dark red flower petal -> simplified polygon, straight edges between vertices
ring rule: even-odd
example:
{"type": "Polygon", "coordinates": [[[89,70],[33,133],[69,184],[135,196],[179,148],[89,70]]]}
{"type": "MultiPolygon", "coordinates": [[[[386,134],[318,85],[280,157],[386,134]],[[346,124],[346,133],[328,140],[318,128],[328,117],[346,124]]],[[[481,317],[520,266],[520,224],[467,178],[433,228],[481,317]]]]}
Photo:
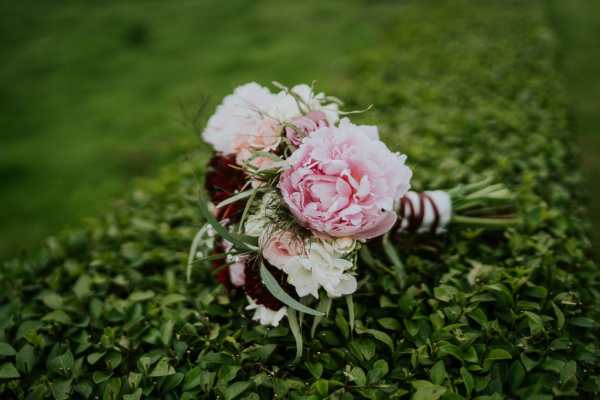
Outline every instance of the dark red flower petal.
{"type": "MultiPolygon", "coordinates": [[[[243,188],[248,179],[245,173],[240,169],[235,167],[235,155],[224,155],[220,153],[214,153],[207,166],[205,186],[211,200],[215,205],[228,198],[243,188]]],[[[235,223],[241,216],[241,212],[245,204],[245,201],[239,201],[219,209],[218,208],[216,217],[220,220],[227,219],[235,223]]]]}
{"type": "MultiPolygon", "coordinates": [[[[260,277],[260,263],[258,259],[247,261],[245,268],[245,282],[244,289],[247,295],[257,303],[275,311],[279,310],[284,305],[280,301],[271,294],[268,289],[264,286],[260,277]]],[[[296,298],[295,290],[287,281],[287,274],[273,266],[269,264],[264,260],[265,265],[281,286],[287,293],[296,298]]]]}

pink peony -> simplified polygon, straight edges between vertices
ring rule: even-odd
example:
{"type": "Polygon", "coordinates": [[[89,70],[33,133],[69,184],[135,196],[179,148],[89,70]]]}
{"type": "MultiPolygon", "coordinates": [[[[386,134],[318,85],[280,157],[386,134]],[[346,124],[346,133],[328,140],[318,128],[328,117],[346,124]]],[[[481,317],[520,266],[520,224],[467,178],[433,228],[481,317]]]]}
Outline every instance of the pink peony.
{"type": "Polygon", "coordinates": [[[355,126],[345,119],[340,122],[340,126],[321,128],[305,139],[301,146],[288,159],[290,165],[281,175],[279,185],[284,200],[300,224],[323,236],[336,237],[351,237],[355,239],[369,239],[383,234],[392,228],[397,218],[393,205],[409,190],[412,172],[405,164],[405,156],[393,153],[380,141],[375,127],[355,126]]]}
{"type": "Polygon", "coordinates": [[[285,128],[286,136],[289,139],[293,145],[298,146],[302,143],[303,139],[311,134],[320,128],[329,126],[325,112],[319,111],[312,111],[305,115],[291,119],[292,126],[288,126],[285,128]]]}

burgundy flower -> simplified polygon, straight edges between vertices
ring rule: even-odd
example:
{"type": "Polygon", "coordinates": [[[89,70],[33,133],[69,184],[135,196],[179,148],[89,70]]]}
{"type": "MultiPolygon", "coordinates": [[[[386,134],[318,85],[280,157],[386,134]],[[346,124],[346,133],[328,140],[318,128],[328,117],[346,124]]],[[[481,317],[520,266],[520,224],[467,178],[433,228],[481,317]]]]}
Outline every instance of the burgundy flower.
{"type": "MultiPolygon", "coordinates": [[[[235,167],[235,154],[225,155],[219,153],[215,153],[208,163],[206,177],[205,186],[211,200],[215,205],[228,198],[237,192],[242,189],[247,180],[245,173],[240,169],[235,167]]],[[[216,216],[218,220],[228,219],[234,221],[241,217],[241,212],[245,204],[242,200],[219,209],[216,216]]]]}
{"type": "MultiPolygon", "coordinates": [[[[285,305],[275,298],[263,284],[260,275],[260,263],[256,260],[250,260],[246,263],[245,272],[245,282],[244,289],[247,295],[254,300],[257,304],[262,305],[272,310],[276,311],[285,305]]],[[[272,266],[265,261],[265,265],[284,290],[293,297],[297,297],[293,288],[290,284],[287,283],[287,275],[282,271],[272,266]]]]}

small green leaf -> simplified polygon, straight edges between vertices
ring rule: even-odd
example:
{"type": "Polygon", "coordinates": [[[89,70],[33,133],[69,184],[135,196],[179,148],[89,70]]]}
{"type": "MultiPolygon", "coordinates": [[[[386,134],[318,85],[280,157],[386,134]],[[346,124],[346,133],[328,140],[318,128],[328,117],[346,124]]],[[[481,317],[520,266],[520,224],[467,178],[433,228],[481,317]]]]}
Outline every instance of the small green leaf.
{"type": "Polygon", "coordinates": [[[329,392],[329,383],[328,381],[323,379],[319,379],[319,380],[315,382],[313,386],[318,395],[322,398],[324,398],[328,396],[329,392]]]}
{"type": "Polygon", "coordinates": [[[560,372],[560,383],[563,384],[568,382],[576,376],[577,369],[577,365],[576,361],[572,360],[567,362],[566,362],[560,372]]]}
{"type": "Polygon", "coordinates": [[[123,400],[140,400],[143,392],[141,388],[137,388],[133,393],[123,395],[123,400]]]}
{"type": "Polygon", "coordinates": [[[62,307],[64,301],[62,297],[56,293],[52,292],[49,292],[44,294],[40,297],[43,303],[48,307],[54,309],[58,309],[62,307]]]}
{"type": "Polygon", "coordinates": [[[347,374],[349,378],[349,379],[359,386],[363,386],[367,384],[367,379],[365,374],[363,370],[359,367],[355,365],[347,374]]]}
{"type": "Polygon", "coordinates": [[[497,348],[491,350],[486,358],[486,360],[493,361],[505,360],[509,360],[513,358],[512,357],[510,353],[503,349],[497,348]]]}
{"type": "Polygon", "coordinates": [[[10,344],[2,342],[0,342],[0,356],[12,356],[16,355],[16,351],[15,350],[10,344]]]}
{"type": "Polygon", "coordinates": [[[10,379],[19,378],[20,376],[19,372],[18,371],[15,367],[13,363],[8,362],[3,364],[0,367],[0,379],[10,379]]]}
{"type": "Polygon", "coordinates": [[[475,383],[474,379],[472,375],[466,368],[462,367],[461,366],[460,372],[466,392],[467,392],[467,397],[470,397],[473,389],[474,389],[475,383]]]}
{"type": "MultiPolygon", "coordinates": [[[[317,311],[321,312],[326,315],[329,314],[332,302],[331,298],[325,295],[321,295],[317,309],[317,311]]],[[[315,332],[323,317],[324,316],[314,316],[313,322],[310,333],[312,339],[314,338],[315,332]]]]}
{"type": "Polygon", "coordinates": [[[64,379],[60,380],[50,381],[50,386],[53,396],[55,400],[66,400],[70,398],[71,391],[72,379],[64,379]]]}
{"type": "Polygon", "coordinates": [[[512,364],[509,370],[509,381],[511,390],[516,391],[519,387],[523,381],[526,373],[524,368],[519,360],[515,360],[512,364]]]}
{"type": "Polygon", "coordinates": [[[73,366],[74,360],[72,353],[68,351],[55,357],[49,361],[48,365],[48,369],[53,372],[65,376],[69,376],[71,372],[73,366]]]}
{"type": "Polygon", "coordinates": [[[151,377],[159,377],[168,376],[174,374],[175,374],[175,370],[169,363],[169,362],[168,358],[164,357],[158,361],[158,362],[149,375],[151,377]]]}
{"type": "Polygon", "coordinates": [[[596,322],[592,319],[584,317],[577,317],[569,320],[569,323],[574,326],[585,328],[593,328],[596,326],[596,322]]]}
{"type": "Polygon", "coordinates": [[[437,385],[442,384],[446,378],[447,376],[445,365],[443,360],[438,360],[433,366],[430,371],[430,378],[433,383],[437,385]]]}
{"type": "Polygon", "coordinates": [[[315,379],[317,379],[321,378],[323,370],[323,366],[321,363],[315,362],[310,362],[306,361],[304,364],[308,370],[315,379]]]}
{"type": "Polygon", "coordinates": [[[412,384],[416,391],[413,396],[411,400],[438,400],[447,390],[445,387],[437,385],[427,381],[413,381],[412,384]]]}
{"type": "Polygon", "coordinates": [[[369,370],[367,376],[369,384],[376,383],[380,381],[384,377],[388,374],[389,370],[388,364],[385,360],[381,359],[374,362],[373,366],[369,370]]]}
{"type": "Polygon", "coordinates": [[[352,295],[348,295],[346,296],[345,297],[347,306],[348,314],[348,319],[350,331],[351,334],[354,330],[355,322],[355,314],[353,297],[352,295]]]}
{"type": "Polygon", "coordinates": [[[401,330],[401,325],[399,321],[397,319],[393,318],[381,318],[376,321],[384,328],[393,331],[397,331],[401,330]]]}
{"type": "Polygon", "coordinates": [[[230,385],[223,391],[223,395],[225,400],[231,400],[237,397],[249,388],[253,383],[249,381],[244,381],[242,382],[236,382],[230,385]]]}
{"type": "Polygon", "coordinates": [[[557,305],[553,302],[551,302],[556,318],[556,328],[560,331],[564,327],[565,321],[565,317],[563,313],[557,305]]]}
{"type": "Polygon", "coordinates": [[[155,293],[153,291],[149,290],[147,291],[137,291],[130,294],[129,299],[130,301],[135,302],[140,302],[151,299],[155,297],[155,293]]]}
{"type": "Polygon", "coordinates": [[[16,356],[16,363],[17,367],[21,372],[28,373],[32,371],[35,361],[34,348],[29,344],[25,344],[19,351],[16,356]]]}
{"type": "Polygon", "coordinates": [[[368,329],[363,332],[369,334],[381,342],[385,344],[389,347],[392,352],[394,351],[394,344],[392,338],[386,333],[385,332],[373,329],[368,329]]]}

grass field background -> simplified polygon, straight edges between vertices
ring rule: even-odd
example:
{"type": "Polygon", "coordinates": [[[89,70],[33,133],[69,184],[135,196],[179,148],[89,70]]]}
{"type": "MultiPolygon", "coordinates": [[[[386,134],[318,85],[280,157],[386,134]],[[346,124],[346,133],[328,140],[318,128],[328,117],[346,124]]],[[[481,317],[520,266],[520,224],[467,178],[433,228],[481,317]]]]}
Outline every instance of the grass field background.
{"type": "MultiPolygon", "coordinates": [[[[292,2],[203,1],[126,3],[113,1],[84,3],[68,2],[36,2],[27,0],[0,4],[0,81],[0,130],[2,137],[0,160],[0,259],[35,247],[45,236],[113,206],[114,200],[128,190],[134,178],[154,175],[161,166],[184,155],[189,148],[200,145],[193,122],[196,111],[206,102],[210,111],[218,100],[238,84],[254,79],[264,84],[274,79],[290,84],[318,79],[319,88],[341,96],[349,85],[361,85],[342,74],[349,56],[370,47],[387,26],[389,10],[401,8],[403,3],[358,1],[292,2]]],[[[584,147],[584,158],[591,189],[598,180],[600,153],[599,113],[595,112],[600,94],[597,47],[598,13],[600,5],[580,1],[564,2],[550,2],[549,13],[563,39],[563,62],[571,91],[574,114],[584,147]]],[[[596,225],[600,227],[600,212],[593,202],[596,225]]],[[[600,196],[597,188],[590,193],[600,196]]]]}

